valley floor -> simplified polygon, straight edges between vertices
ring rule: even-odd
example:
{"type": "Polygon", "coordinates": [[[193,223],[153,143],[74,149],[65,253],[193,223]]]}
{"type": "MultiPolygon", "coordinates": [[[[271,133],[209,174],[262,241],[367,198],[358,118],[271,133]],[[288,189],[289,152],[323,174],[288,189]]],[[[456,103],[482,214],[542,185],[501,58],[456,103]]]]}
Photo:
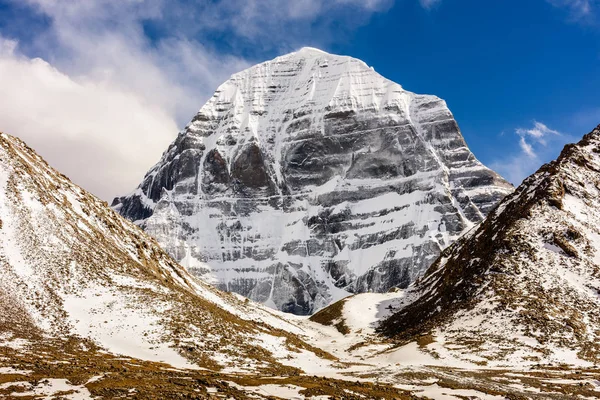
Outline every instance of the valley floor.
{"type": "Polygon", "coordinates": [[[284,376],[226,374],[200,369],[177,369],[167,364],[139,360],[107,353],[88,342],[73,338],[62,341],[47,340],[33,342],[14,338],[0,343],[0,397],[8,399],[26,399],[45,398],[60,399],[117,398],[264,399],[330,399],[502,399],[594,399],[600,397],[600,368],[571,369],[558,367],[521,369],[466,369],[437,366],[404,367],[392,369],[373,369],[361,372],[339,371],[337,379],[325,376],[308,375],[284,376]]]}
{"type": "Polygon", "coordinates": [[[434,344],[427,338],[399,347],[380,341],[373,329],[373,323],[402,299],[403,292],[357,296],[343,300],[337,314],[329,314],[331,327],[301,317],[289,316],[288,322],[305,332],[304,340],[332,355],[332,360],[317,359],[304,360],[299,356],[293,359],[296,369],[253,371],[236,371],[230,368],[218,371],[200,366],[193,369],[174,367],[170,364],[127,357],[108,352],[90,341],[74,337],[62,340],[43,338],[30,333],[26,339],[8,335],[0,336],[0,397],[10,399],[162,398],[221,399],[442,399],[594,399],[600,397],[600,367],[569,367],[565,365],[519,365],[512,368],[486,365],[445,357],[436,357],[429,347],[434,344]],[[346,310],[361,310],[351,313],[346,310]]]}

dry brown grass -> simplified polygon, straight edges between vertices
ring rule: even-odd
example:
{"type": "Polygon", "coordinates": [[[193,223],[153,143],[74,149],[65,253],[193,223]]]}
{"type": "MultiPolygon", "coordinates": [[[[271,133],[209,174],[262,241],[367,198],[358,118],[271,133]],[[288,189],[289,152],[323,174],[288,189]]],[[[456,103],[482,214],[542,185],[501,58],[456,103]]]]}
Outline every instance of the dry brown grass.
{"type": "Polygon", "coordinates": [[[309,320],[328,326],[333,326],[341,333],[345,335],[349,334],[350,330],[345,323],[343,316],[343,311],[345,303],[347,299],[342,299],[335,303],[330,305],[311,316],[309,320]]]}
{"type": "MultiPolygon", "coordinates": [[[[281,385],[294,385],[301,388],[301,393],[307,396],[324,395],[334,398],[355,399],[374,398],[387,399],[411,399],[415,398],[405,391],[397,389],[389,385],[346,381],[296,374],[271,376],[263,375],[235,375],[203,370],[177,370],[165,364],[128,358],[100,352],[91,342],[72,337],[67,340],[34,340],[26,350],[17,350],[0,346],[0,367],[11,367],[21,371],[32,371],[21,373],[9,373],[0,375],[0,385],[12,382],[28,382],[34,386],[47,379],[67,379],[72,385],[84,385],[93,396],[100,396],[104,398],[169,399],[200,399],[215,398],[244,399],[251,398],[245,390],[234,386],[254,387],[268,384],[281,385]],[[99,377],[96,381],[89,382],[90,378],[99,377]]],[[[5,389],[0,389],[0,398],[10,398],[10,394],[26,390],[15,386],[6,385],[5,389]]],[[[276,398],[262,395],[253,398],[276,398]]]]}

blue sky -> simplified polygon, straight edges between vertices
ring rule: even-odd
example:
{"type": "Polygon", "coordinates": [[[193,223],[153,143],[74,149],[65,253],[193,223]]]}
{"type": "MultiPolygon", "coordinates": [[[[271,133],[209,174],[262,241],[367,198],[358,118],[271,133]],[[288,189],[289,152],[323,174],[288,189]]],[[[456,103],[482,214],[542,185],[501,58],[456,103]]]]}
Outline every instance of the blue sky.
{"type": "Polygon", "coordinates": [[[165,0],[0,0],[0,88],[4,94],[0,100],[0,130],[22,137],[54,165],[84,187],[106,199],[131,191],[173,138],[223,80],[236,71],[306,45],[362,59],[386,77],[415,92],[435,94],[445,99],[458,121],[467,142],[478,158],[516,184],[540,165],[556,157],[565,143],[575,141],[600,123],[600,37],[599,2],[595,0],[294,0],[169,1],[165,0]]]}

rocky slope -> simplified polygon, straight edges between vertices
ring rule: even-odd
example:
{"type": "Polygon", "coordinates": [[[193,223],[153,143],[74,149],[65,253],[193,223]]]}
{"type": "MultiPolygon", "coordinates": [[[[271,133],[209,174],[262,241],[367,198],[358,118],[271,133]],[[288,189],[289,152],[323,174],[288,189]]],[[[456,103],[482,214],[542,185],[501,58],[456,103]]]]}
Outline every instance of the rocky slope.
{"type": "Polygon", "coordinates": [[[301,329],[257,305],[245,302],[231,294],[223,293],[191,276],[164,252],[153,239],[109,208],[107,204],[87,193],[50,167],[20,140],[0,133],[0,311],[0,347],[21,348],[20,342],[48,344],[58,339],[58,349],[67,346],[67,340],[83,341],[77,353],[85,353],[85,349],[102,348],[111,353],[158,362],[166,362],[176,367],[207,368],[213,371],[276,371],[280,374],[294,373],[301,364],[297,357],[316,365],[333,363],[333,358],[322,351],[312,348],[296,336],[301,329]]]}
{"type": "Polygon", "coordinates": [[[507,196],[480,226],[448,248],[416,285],[403,294],[402,298],[388,305],[395,311],[380,327],[381,332],[391,337],[409,341],[428,334],[431,351],[488,363],[498,361],[539,363],[545,361],[584,365],[600,363],[600,126],[576,144],[566,146],[557,160],[542,167],[530,177],[511,195],[507,196]]]}
{"type": "Polygon", "coordinates": [[[235,74],[220,86],[131,195],[115,199],[113,207],[155,237],[164,248],[187,269],[222,288],[288,312],[305,315],[353,292],[385,291],[394,286],[405,287],[415,280],[453,240],[482,219],[499,200],[512,191],[512,186],[482,164],[471,154],[445,101],[433,96],[417,95],[382,77],[360,60],[305,48],[235,74]]]}

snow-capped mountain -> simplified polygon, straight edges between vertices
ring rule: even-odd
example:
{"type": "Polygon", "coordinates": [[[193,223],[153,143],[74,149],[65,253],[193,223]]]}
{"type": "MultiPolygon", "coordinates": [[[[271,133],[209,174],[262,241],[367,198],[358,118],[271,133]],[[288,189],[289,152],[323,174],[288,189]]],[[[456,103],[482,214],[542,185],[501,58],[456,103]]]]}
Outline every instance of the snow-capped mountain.
{"type": "Polygon", "coordinates": [[[308,314],[351,293],[386,290],[410,285],[436,258],[444,248],[486,216],[493,206],[514,188],[482,164],[470,152],[446,103],[435,96],[417,95],[388,80],[358,59],[330,54],[311,48],[305,48],[239,72],[223,83],[172,144],[134,192],[113,202],[114,209],[139,225],[189,271],[227,291],[235,292],[278,309],[298,314],[308,314]]]}
{"type": "Polygon", "coordinates": [[[405,340],[409,340],[427,334],[431,353],[448,354],[488,363],[500,360],[535,363],[548,360],[556,362],[591,366],[600,362],[600,126],[576,144],[566,146],[557,160],[543,166],[510,195],[506,197],[481,225],[448,248],[420,281],[407,291],[397,303],[389,302],[389,308],[397,310],[379,327],[386,335],[405,340]]]}
{"type": "MultiPolygon", "coordinates": [[[[276,371],[286,374],[302,364],[297,357],[318,366],[325,353],[308,345],[295,335],[301,330],[260,305],[243,301],[236,295],[222,292],[190,275],[160,248],[156,241],[112,210],[106,204],[70,182],[67,178],[54,170],[20,140],[0,133],[0,348],[13,348],[16,341],[43,343],[58,337],[60,349],[65,347],[67,338],[85,339],[89,343],[84,347],[91,351],[90,342],[112,353],[170,364],[176,367],[204,367],[212,370],[261,371],[276,371]]],[[[18,357],[29,352],[21,349],[18,357]]]]}

